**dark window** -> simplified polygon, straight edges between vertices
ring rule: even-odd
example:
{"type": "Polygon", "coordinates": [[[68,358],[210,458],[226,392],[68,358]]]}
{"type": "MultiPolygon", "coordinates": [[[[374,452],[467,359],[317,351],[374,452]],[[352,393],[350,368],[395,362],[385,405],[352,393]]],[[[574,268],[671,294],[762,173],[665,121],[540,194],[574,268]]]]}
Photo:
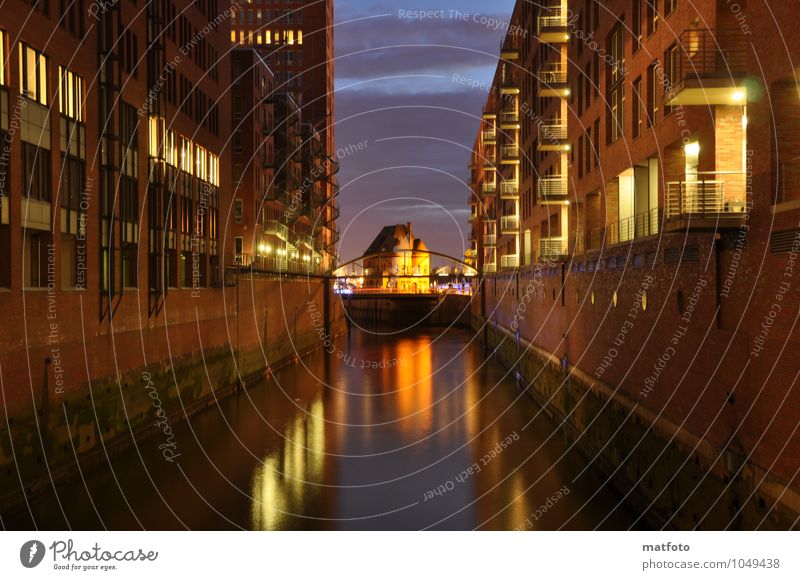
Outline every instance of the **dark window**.
{"type": "Polygon", "coordinates": [[[649,37],[657,31],[659,25],[660,17],[658,10],[658,0],[645,0],[646,4],[647,30],[647,36],[649,37]]]}

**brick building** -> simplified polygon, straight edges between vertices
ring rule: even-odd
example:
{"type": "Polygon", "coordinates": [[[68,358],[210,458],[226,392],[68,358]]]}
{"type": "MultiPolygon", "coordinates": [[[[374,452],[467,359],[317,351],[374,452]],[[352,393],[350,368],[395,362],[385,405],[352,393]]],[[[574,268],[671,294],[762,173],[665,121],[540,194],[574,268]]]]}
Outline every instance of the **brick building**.
{"type": "Polygon", "coordinates": [[[335,247],[339,235],[335,224],[339,214],[336,198],[340,189],[334,175],[339,168],[335,153],[334,94],[333,0],[289,3],[281,0],[264,0],[256,2],[230,2],[238,7],[236,13],[231,16],[231,41],[237,45],[252,47],[260,52],[275,75],[277,92],[289,94],[299,108],[303,123],[309,124],[311,131],[319,136],[322,146],[321,157],[323,167],[329,169],[318,177],[323,195],[315,201],[311,226],[315,243],[323,249],[323,258],[327,268],[335,266],[335,247]]]}
{"type": "Polygon", "coordinates": [[[800,440],[796,436],[800,395],[793,387],[800,369],[794,323],[800,298],[794,263],[800,244],[800,212],[796,147],[800,100],[792,63],[800,53],[797,18],[786,5],[749,2],[732,5],[722,1],[566,0],[542,3],[517,2],[472,155],[472,237],[485,278],[474,314],[491,323],[493,338],[518,335],[529,351],[518,362],[543,373],[537,393],[570,419],[582,444],[609,465],[655,519],[685,524],[755,526],[760,520],[779,528],[800,510],[800,440]],[[550,364],[569,371],[570,381],[557,372],[544,381],[550,364]],[[708,507],[709,488],[725,497],[708,507]]]}
{"type": "MultiPolygon", "coordinates": [[[[308,299],[318,303],[333,327],[339,316],[321,281],[262,274],[245,269],[242,255],[269,244],[269,219],[277,219],[277,167],[290,166],[302,183],[303,151],[297,148],[304,129],[290,95],[279,100],[271,72],[261,56],[251,50],[231,51],[230,22],[235,9],[217,0],[206,0],[178,8],[174,2],[111,2],[92,4],[7,0],[0,17],[0,305],[5,314],[0,341],[0,382],[3,387],[2,411],[10,425],[0,433],[0,508],[8,498],[33,493],[48,475],[73,473],[76,454],[84,458],[122,446],[152,428],[152,400],[141,384],[153,385],[166,412],[181,418],[205,400],[263,376],[270,366],[314,348],[318,339],[313,320],[302,316],[308,299]],[[281,114],[292,118],[293,159],[280,159],[274,143],[281,114]],[[231,63],[249,59],[252,66],[246,84],[231,84],[231,63]],[[238,204],[236,179],[251,202],[238,204]],[[254,161],[245,173],[245,140],[254,161]],[[243,100],[234,122],[233,97],[243,100]],[[238,141],[231,133],[237,122],[242,132],[238,141]],[[288,324],[283,309],[295,312],[288,324]]],[[[310,243],[311,221],[307,216],[288,243],[310,243]]]]}

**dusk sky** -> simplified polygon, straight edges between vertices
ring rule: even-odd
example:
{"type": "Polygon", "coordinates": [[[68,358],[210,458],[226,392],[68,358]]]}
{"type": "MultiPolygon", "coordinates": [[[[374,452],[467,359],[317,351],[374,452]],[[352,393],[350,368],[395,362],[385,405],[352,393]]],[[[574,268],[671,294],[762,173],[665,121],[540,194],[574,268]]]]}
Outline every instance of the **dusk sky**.
{"type": "Polygon", "coordinates": [[[336,21],[336,139],[339,150],[364,142],[366,147],[343,158],[341,174],[341,259],[359,257],[384,225],[413,222],[415,236],[423,238],[429,249],[461,257],[468,242],[468,163],[488,89],[467,87],[456,81],[460,78],[491,84],[502,39],[514,4],[513,0],[460,0],[384,2],[376,0],[337,0],[335,5],[336,21]],[[410,10],[440,10],[439,17],[415,21],[403,18],[410,10]],[[463,13],[460,18],[451,11],[463,13]]]}

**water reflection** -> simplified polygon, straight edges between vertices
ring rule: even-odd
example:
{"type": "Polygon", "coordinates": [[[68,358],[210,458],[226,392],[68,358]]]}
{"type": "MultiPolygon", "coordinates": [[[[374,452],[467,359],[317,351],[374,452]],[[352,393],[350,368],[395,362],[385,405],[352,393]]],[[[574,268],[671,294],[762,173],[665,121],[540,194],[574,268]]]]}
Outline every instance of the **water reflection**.
{"type": "Polygon", "coordinates": [[[323,481],[325,457],[325,424],[323,399],[321,395],[315,398],[308,410],[297,414],[285,432],[283,445],[278,449],[268,454],[254,472],[252,486],[251,527],[255,530],[276,530],[286,527],[297,507],[309,503],[310,495],[319,492],[315,487],[323,481]]]}
{"type": "Polygon", "coordinates": [[[358,332],[337,344],[346,357],[319,352],[280,372],[271,380],[174,427],[182,454],[179,466],[165,463],[156,446],[146,441],[80,480],[59,486],[57,494],[37,498],[30,513],[2,515],[2,525],[12,528],[77,529],[193,529],[320,530],[513,529],[521,525],[566,484],[570,492],[535,521],[535,529],[591,529],[600,523],[608,529],[626,528],[633,519],[624,509],[609,513],[619,500],[591,470],[582,473],[586,460],[567,444],[558,429],[517,387],[500,365],[484,359],[483,351],[467,331],[416,330],[414,334],[382,338],[358,332]],[[447,484],[447,492],[429,499],[430,491],[447,484]],[[493,454],[499,443],[514,435],[512,444],[493,454]],[[481,467],[467,477],[457,478],[476,464],[481,467]],[[360,361],[392,364],[362,367],[360,361]]]}

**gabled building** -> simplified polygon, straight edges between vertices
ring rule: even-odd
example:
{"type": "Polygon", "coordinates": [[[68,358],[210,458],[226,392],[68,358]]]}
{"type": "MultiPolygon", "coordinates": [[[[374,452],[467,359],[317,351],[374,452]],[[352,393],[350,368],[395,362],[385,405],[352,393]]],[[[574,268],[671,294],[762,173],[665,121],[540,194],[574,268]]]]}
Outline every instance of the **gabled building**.
{"type": "Polygon", "coordinates": [[[413,235],[412,223],[384,226],[368,248],[363,257],[365,288],[390,288],[402,293],[411,293],[426,292],[429,283],[430,265],[430,255],[424,242],[413,235]]]}

